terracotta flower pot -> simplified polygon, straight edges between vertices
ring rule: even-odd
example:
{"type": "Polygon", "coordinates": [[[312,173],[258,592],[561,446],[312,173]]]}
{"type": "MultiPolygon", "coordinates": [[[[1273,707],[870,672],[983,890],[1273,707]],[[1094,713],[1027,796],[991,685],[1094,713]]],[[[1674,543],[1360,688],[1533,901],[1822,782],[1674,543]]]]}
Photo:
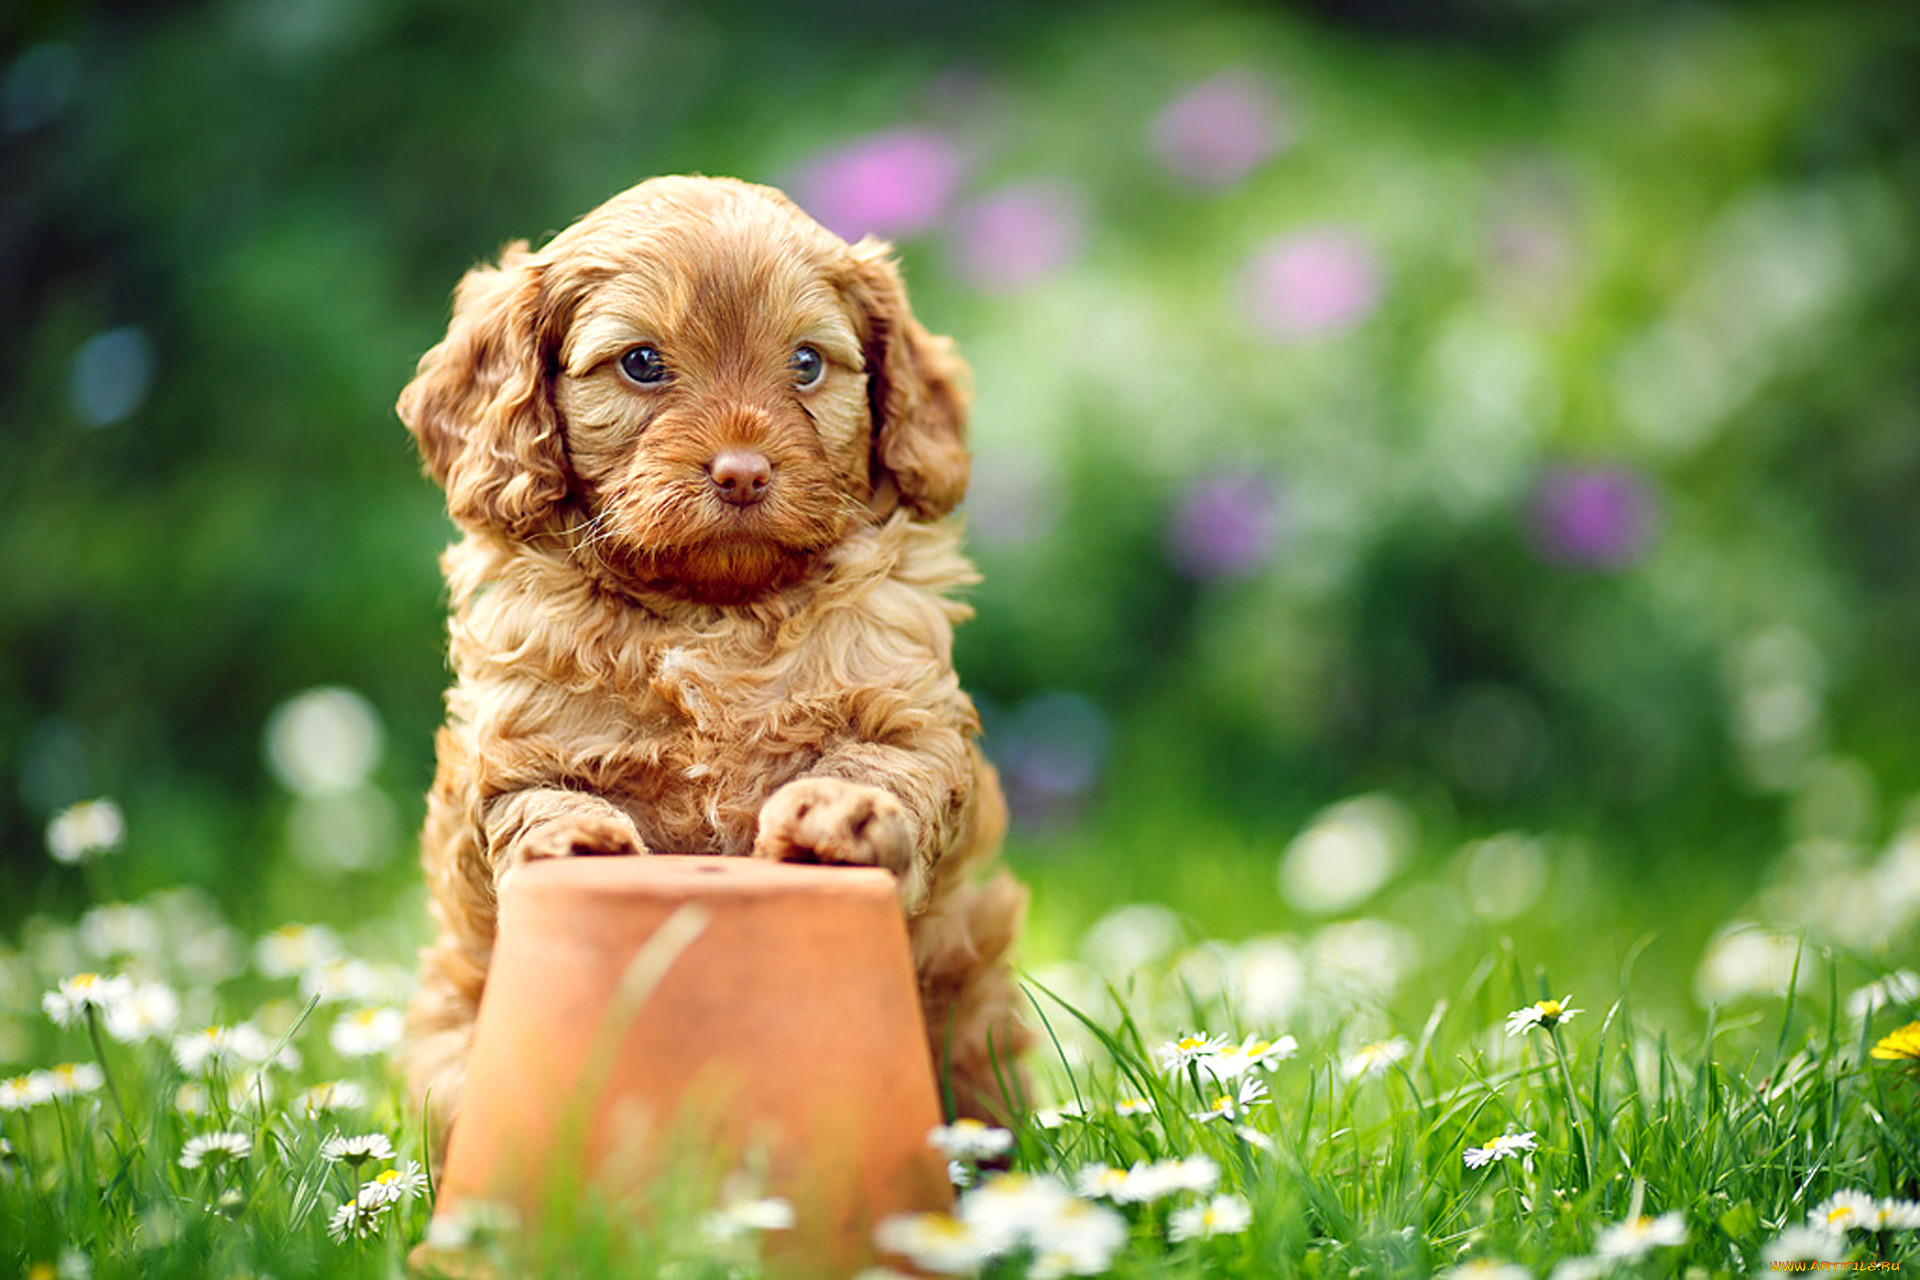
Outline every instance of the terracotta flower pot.
{"type": "Polygon", "coordinates": [[[621,1190],[654,1175],[666,1136],[697,1134],[710,1151],[758,1152],[768,1172],[767,1192],[790,1200],[797,1222],[767,1243],[786,1259],[845,1275],[872,1257],[872,1227],[889,1214],[951,1205],[945,1165],[925,1140],[941,1116],[902,917],[891,876],[878,870],[777,864],[733,858],[655,856],[559,860],[523,867],[502,891],[497,942],[478,1019],[469,1075],[439,1186],[438,1215],[470,1199],[509,1204],[529,1221],[539,1218],[554,1176],[621,1190]]]}

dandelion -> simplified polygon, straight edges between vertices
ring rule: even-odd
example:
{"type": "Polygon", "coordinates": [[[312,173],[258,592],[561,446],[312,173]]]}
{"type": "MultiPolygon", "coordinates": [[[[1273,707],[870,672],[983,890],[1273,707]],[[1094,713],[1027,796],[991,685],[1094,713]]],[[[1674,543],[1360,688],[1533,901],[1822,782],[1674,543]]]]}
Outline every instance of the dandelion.
{"type": "Polygon", "coordinates": [[[363,1208],[375,1209],[403,1202],[424,1195],[428,1185],[427,1176],[418,1161],[409,1161],[403,1169],[387,1169],[361,1185],[355,1197],[363,1208]]]}
{"type": "Polygon", "coordinates": [[[1350,1056],[1343,1068],[1344,1079],[1353,1080],[1383,1072],[1411,1055],[1411,1045],[1404,1037],[1395,1037],[1388,1040],[1364,1044],[1350,1056]]]}
{"type": "Polygon", "coordinates": [[[927,1134],[927,1141],[950,1160],[978,1163],[1006,1154],[1013,1147],[1013,1134],[1006,1129],[990,1126],[977,1119],[962,1117],[951,1124],[936,1126],[927,1134]]]}
{"type": "Polygon", "coordinates": [[[32,1073],[38,1088],[51,1100],[88,1095],[100,1090],[105,1085],[105,1077],[101,1067],[92,1063],[62,1063],[44,1071],[32,1073]]]}
{"type": "Polygon", "coordinates": [[[973,1227],[954,1216],[939,1211],[893,1216],[881,1221],[875,1232],[875,1243],[882,1251],[903,1257],[921,1270],[938,1274],[963,1274],[976,1270],[996,1253],[973,1227]]]}
{"type": "Polygon", "coordinates": [[[178,1159],[180,1167],[191,1170],[204,1167],[216,1171],[232,1163],[243,1161],[251,1155],[253,1147],[252,1139],[242,1132],[220,1131],[198,1135],[187,1140],[178,1159]]]}
{"type": "Polygon", "coordinates": [[[1174,1242],[1241,1234],[1250,1226],[1252,1218],[1249,1202],[1236,1195],[1222,1193],[1204,1204],[1188,1206],[1175,1211],[1169,1219],[1168,1238],[1174,1242]]]}
{"type": "Polygon", "coordinates": [[[1464,1160],[1467,1167],[1473,1169],[1481,1168],[1503,1159],[1517,1158],[1538,1148],[1534,1130],[1519,1133],[1511,1133],[1495,1137],[1483,1147],[1467,1149],[1464,1153],[1464,1160]]]}
{"type": "Polygon", "coordinates": [[[1877,1042],[1870,1052],[1872,1059],[1903,1063],[1911,1070],[1920,1071],[1920,1020],[1899,1028],[1877,1042]]]}
{"type": "Polygon", "coordinates": [[[379,1234],[391,1205],[384,1201],[377,1204],[364,1204],[357,1197],[339,1206],[329,1223],[329,1236],[338,1244],[343,1244],[349,1239],[364,1240],[379,1234]]]}
{"type": "Polygon", "coordinates": [[[106,1008],[103,1020],[105,1029],[112,1038],[123,1043],[136,1043],[173,1034],[178,1024],[182,1008],[179,996],[170,986],[160,981],[137,984],[123,997],[106,1008]]]}
{"type": "Polygon", "coordinates": [[[320,1153],[324,1159],[356,1168],[370,1161],[393,1159],[395,1152],[390,1141],[384,1134],[372,1133],[348,1137],[335,1133],[322,1143],[320,1153]]]}
{"type": "Polygon", "coordinates": [[[1639,1258],[1657,1248],[1684,1245],[1689,1237],[1684,1217],[1680,1212],[1670,1212],[1657,1217],[1639,1216],[1603,1229],[1596,1238],[1595,1255],[1602,1258],[1639,1258]]]}
{"type": "Polygon", "coordinates": [[[1295,1055],[1299,1046],[1292,1035],[1283,1035],[1274,1041],[1250,1036],[1238,1046],[1231,1046],[1199,1060],[1199,1068],[1221,1082],[1233,1080],[1256,1068],[1266,1069],[1295,1055]]]}
{"type": "Polygon", "coordinates": [[[124,841],[126,831],[124,815],[118,804],[107,797],[75,804],[57,813],[50,822],[46,831],[47,848],[54,860],[64,865],[77,865],[116,851],[124,841]]]}
{"type": "Polygon", "coordinates": [[[345,1111],[362,1109],[367,1101],[365,1090],[354,1082],[341,1080],[321,1083],[310,1088],[297,1096],[292,1103],[293,1108],[310,1119],[345,1111]]]}
{"type": "Polygon", "coordinates": [[[404,1029],[404,1017],[398,1009],[387,1007],[372,1007],[351,1012],[337,1020],[330,1031],[329,1040],[335,1051],[348,1058],[372,1057],[385,1053],[398,1044],[404,1029]]]}
{"type": "Polygon", "coordinates": [[[1241,1119],[1249,1109],[1269,1102],[1269,1092],[1265,1083],[1254,1077],[1243,1077],[1230,1092],[1223,1092],[1212,1098],[1204,1110],[1192,1114],[1193,1119],[1204,1121],[1241,1119]]]}
{"type": "Polygon", "coordinates": [[[1509,1037],[1517,1036],[1536,1027],[1552,1029],[1571,1019],[1584,1010],[1569,1008],[1566,1002],[1571,1000],[1571,995],[1559,1000],[1551,999],[1540,1001],[1510,1013],[1506,1017],[1506,1032],[1509,1037]]]}
{"type": "Polygon", "coordinates": [[[133,983],[124,976],[106,976],[89,972],[78,974],[60,981],[56,990],[42,995],[42,1006],[47,1015],[60,1027],[67,1028],[85,1020],[91,1010],[103,1014],[133,994],[133,983]]]}
{"type": "Polygon", "coordinates": [[[1187,1034],[1156,1049],[1156,1056],[1164,1073],[1174,1074],[1191,1064],[1227,1051],[1230,1047],[1223,1039],[1200,1032],[1187,1034]]]}

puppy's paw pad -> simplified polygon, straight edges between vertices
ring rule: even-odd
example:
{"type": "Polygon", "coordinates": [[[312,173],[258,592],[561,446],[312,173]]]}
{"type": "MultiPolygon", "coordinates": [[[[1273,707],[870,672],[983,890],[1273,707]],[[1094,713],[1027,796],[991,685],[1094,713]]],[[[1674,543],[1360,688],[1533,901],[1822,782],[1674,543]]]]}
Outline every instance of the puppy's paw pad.
{"type": "Polygon", "coordinates": [[[644,852],[644,847],[631,821],[622,816],[585,815],[577,818],[547,823],[529,834],[519,847],[520,858],[525,861],[571,856],[627,856],[644,852]]]}
{"type": "Polygon", "coordinates": [[[762,808],[754,855],[776,861],[813,862],[878,866],[903,875],[913,864],[912,831],[904,807],[890,793],[868,785],[829,778],[811,778],[792,781],[775,793],[762,808]]]}

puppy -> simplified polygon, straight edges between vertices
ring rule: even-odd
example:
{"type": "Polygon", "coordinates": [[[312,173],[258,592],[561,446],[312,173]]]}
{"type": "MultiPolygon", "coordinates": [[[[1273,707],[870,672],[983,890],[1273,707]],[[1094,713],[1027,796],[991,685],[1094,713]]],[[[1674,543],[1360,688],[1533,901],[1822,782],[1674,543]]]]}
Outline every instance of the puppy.
{"type": "Polygon", "coordinates": [[[454,1119],[494,940],[498,886],[526,861],[560,856],[699,853],[882,867],[898,879],[932,1052],[961,1115],[1004,1116],[1010,1059],[1026,1045],[1007,959],[1024,911],[1025,891],[1005,873],[985,874],[1006,827],[997,776],[975,745],[980,722],[951,665],[952,626],[969,614],[950,594],[975,580],[948,517],[967,487],[965,364],[914,319],[885,244],[842,242],[776,191],[725,179],[652,179],[612,199],[534,252],[522,241],[460,282],[448,335],[424,356],[397,406],[463,535],[441,558],[451,597],[451,686],[421,846],[437,935],[425,952],[404,1055],[410,1088],[442,1141],[454,1119]]]}

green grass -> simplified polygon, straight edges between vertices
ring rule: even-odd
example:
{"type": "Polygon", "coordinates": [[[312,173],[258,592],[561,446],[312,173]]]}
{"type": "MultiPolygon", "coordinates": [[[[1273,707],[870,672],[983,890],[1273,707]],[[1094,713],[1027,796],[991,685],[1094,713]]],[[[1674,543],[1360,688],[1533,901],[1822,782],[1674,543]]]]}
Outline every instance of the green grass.
{"type": "MultiPolygon", "coordinates": [[[[985,1179],[961,1199],[962,1228],[985,1242],[984,1275],[1248,1276],[1423,1275],[1498,1262],[1541,1276],[1583,1268],[1614,1225],[1645,1216],[1683,1239],[1609,1264],[1621,1275],[1746,1274],[1765,1269],[1769,1245],[1841,1190],[1909,1200],[1920,1190],[1920,1089],[1910,1063],[1873,1060],[1870,1047],[1911,1015],[1896,1002],[1862,1021],[1848,1014],[1832,959],[1805,948],[1806,970],[1826,974],[1826,989],[1766,1002],[1679,1036],[1636,1013],[1630,963],[1610,989],[1559,989],[1510,946],[1430,979],[1445,997],[1411,1015],[1309,976],[1284,1023],[1250,1011],[1243,946],[1201,940],[1124,973],[1056,963],[1028,978],[1042,1046],[1030,1058],[1034,1107],[1013,1124],[1012,1168],[1038,1182],[985,1179]],[[1203,1118],[1224,1088],[1198,1064],[1165,1067],[1162,1052],[1180,1036],[1205,1032],[1225,1039],[1299,1037],[1294,1051],[1244,1075],[1265,1087],[1238,1115],[1203,1118]],[[1088,1170],[1197,1157],[1213,1162],[1218,1183],[1117,1206],[1068,1196],[1088,1170]],[[1569,993],[1575,1016],[1510,1036],[1507,1014],[1569,993]],[[1470,1169],[1466,1151],[1530,1132],[1534,1150],[1470,1169]],[[1177,1226],[1219,1195],[1225,1234],[1181,1239],[1177,1226]],[[1366,1044],[1398,1046],[1363,1073],[1352,1066],[1366,1044]],[[1084,1232],[1074,1258],[1047,1258],[1043,1246],[1072,1244],[1084,1232]],[[1024,1226],[994,1230],[994,1213],[1024,1213],[1024,1226]]],[[[391,967],[337,963],[323,991],[256,944],[252,966],[207,903],[173,895],[66,926],[37,919],[0,958],[0,1032],[23,1074],[69,1061],[101,1068],[96,1088],[35,1104],[12,1092],[0,1120],[9,1149],[0,1183],[0,1274],[103,1277],[396,1275],[427,1228],[430,1194],[401,1200],[370,1218],[365,1238],[335,1239],[336,1216],[376,1174],[421,1158],[422,1142],[386,1069],[378,1021],[354,1013],[398,999],[405,976],[391,967]],[[78,964],[164,983],[183,999],[183,1027],[247,1022],[262,1034],[237,1058],[189,1071],[172,1033],[143,1039],[87,1010],[60,1028],[38,1006],[78,964]],[[181,1167],[188,1141],[210,1131],[245,1135],[251,1152],[214,1169],[181,1167]],[[334,1133],[386,1135],[395,1153],[353,1168],[322,1153],[334,1133]],[[308,1088],[340,1079],[360,1086],[363,1105],[317,1115],[300,1100],[308,1088]],[[195,953],[225,935],[225,964],[195,953]],[[249,1061],[287,1051],[280,1064],[257,1071],[249,1061]]],[[[730,1276],[761,1273],[753,1230],[718,1242],[703,1224],[727,1173],[692,1161],[640,1206],[571,1195],[543,1232],[490,1234],[481,1242],[524,1275],[730,1276]]],[[[1920,1256],[1909,1231],[1853,1231],[1827,1246],[1834,1257],[1902,1264],[1920,1256]]]]}

